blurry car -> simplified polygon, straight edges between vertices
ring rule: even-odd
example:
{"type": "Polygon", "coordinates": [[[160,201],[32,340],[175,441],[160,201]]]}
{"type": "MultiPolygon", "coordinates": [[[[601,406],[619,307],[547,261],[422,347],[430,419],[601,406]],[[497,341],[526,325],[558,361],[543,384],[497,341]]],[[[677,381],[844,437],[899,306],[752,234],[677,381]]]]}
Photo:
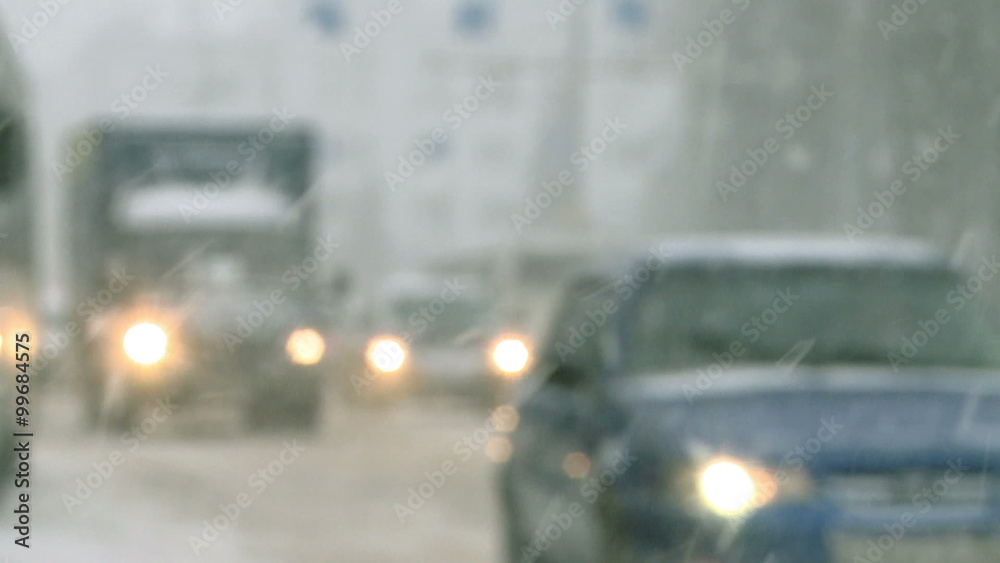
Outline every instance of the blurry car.
{"type": "Polygon", "coordinates": [[[509,560],[542,562],[635,561],[821,562],[859,561],[987,561],[1000,550],[1000,465],[991,454],[1000,417],[1000,383],[996,339],[983,315],[983,288],[1000,270],[994,258],[983,258],[972,271],[957,271],[943,254],[913,242],[725,238],[671,242],[654,247],[663,261],[638,258],[623,270],[604,270],[581,276],[567,287],[560,313],[517,402],[519,422],[509,437],[513,452],[499,475],[509,560]]]}
{"type": "Polygon", "coordinates": [[[461,277],[443,279],[415,272],[391,276],[369,307],[369,336],[362,354],[366,373],[370,375],[356,391],[365,399],[383,399],[423,392],[453,392],[493,403],[512,381],[522,376],[530,361],[531,353],[529,346],[518,334],[502,332],[490,300],[480,284],[461,277]]]}
{"type": "MultiPolygon", "coordinates": [[[[84,167],[75,168],[70,181],[76,209],[73,220],[77,315],[85,320],[89,339],[80,349],[85,401],[90,423],[125,429],[157,402],[236,404],[250,428],[282,423],[308,429],[315,427],[321,414],[325,345],[322,315],[309,279],[320,263],[331,258],[333,245],[324,237],[314,238],[312,211],[303,201],[310,184],[314,139],[311,131],[272,120],[190,126],[175,123],[135,122],[107,131],[84,167]]],[[[87,131],[105,127],[107,119],[87,131]]]]}
{"type": "Polygon", "coordinates": [[[491,369],[502,376],[496,382],[495,404],[503,404],[511,398],[513,388],[531,363],[521,361],[525,351],[531,352],[544,337],[556,313],[560,288],[575,275],[599,263],[608,263],[608,257],[619,255],[624,243],[605,237],[545,235],[517,241],[513,243],[472,246],[460,251],[450,250],[429,261],[427,271],[442,279],[458,275],[464,279],[473,279],[482,285],[481,292],[487,296],[492,335],[488,352],[491,369]]]}

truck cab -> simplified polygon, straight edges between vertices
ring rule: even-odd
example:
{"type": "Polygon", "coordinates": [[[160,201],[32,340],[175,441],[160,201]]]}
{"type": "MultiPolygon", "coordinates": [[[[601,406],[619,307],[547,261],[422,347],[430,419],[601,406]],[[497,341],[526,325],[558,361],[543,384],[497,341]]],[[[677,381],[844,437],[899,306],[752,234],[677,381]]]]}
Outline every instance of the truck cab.
{"type": "Polygon", "coordinates": [[[221,399],[242,408],[246,425],[255,428],[284,422],[307,429],[316,426],[321,407],[324,342],[323,320],[317,313],[317,295],[308,279],[320,262],[334,258],[331,242],[315,234],[312,207],[307,202],[315,140],[310,130],[285,126],[275,131],[274,120],[228,124],[186,124],[153,122],[118,124],[73,175],[70,190],[75,199],[73,219],[77,302],[93,304],[84,311],[91,343],[80,350],[85,368],[85,408],[91,423],[126,428],[146,409],[165,399],[185,404],[221,399]]]}

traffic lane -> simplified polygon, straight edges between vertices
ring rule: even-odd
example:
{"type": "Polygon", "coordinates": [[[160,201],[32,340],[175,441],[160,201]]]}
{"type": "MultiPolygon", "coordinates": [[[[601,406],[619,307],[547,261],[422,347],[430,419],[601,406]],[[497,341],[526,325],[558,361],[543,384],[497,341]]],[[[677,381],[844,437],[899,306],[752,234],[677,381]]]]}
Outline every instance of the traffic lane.
{"type": "MultiPolygon", "coordinates": [[[[152,561],[204,560],[221,561],[328,561],[332,558],[356,561],[494,561],[499,559],[492,467],[480,450],[465,458],[456,455],[454,445],[480,428],[486,412],[444,403],[420,401],[381,411],[333,405],[321,435],[305,440],[286,433],[254,438],[220,424],[202,433],[179,413],[164,422],[135,446],[134,438],[86,436],[75,428],[73,401],[55,397],[48,406],[56,413],[38,431],[32,486],[32,546],[28,554],[5,547],[0,551],[18,561],[76,560],[91,561],[147,560],[152,561]],[[456,468],[413,513],[401,521],[397,507],[407,505],[410,494],[450,459],[456,468]]],[[[3,545],[13,546],[11,534],[3,545]]]]}
{"type": "Polygon", "coordinates": [[[272,552],[300,559],[314,556],[311,549],[320,549],[319,560],[329,560],[330,554],[356,561],[496,561],[496,518],[494,512],[492,467],[483,456],[474,457],[446,478],[422,506],[400,521],[397,507],[406,507],[412,490],[417,488],[448,459],[454,458],[453,444],[475,429],[482,417],[474,412],[444,408],[436,404],[410,403],[397,410],[352,410],[344,414],[340,430],[328,434],[335,444],[311,461],[303,451],[302,460],[310,463],[289,465],[297,479],[282,479],[279,494],[271,497],[271,488],[260,496],[260,512],[255,504],[246,512],[246,529],[241,540],[249,553],[272,552]],[[273,520],[266,514],[284,507],[309,507],[309,510],[289,510],[282,527],[272,529],[273,520]],[[317,504],[315,489],[297,484],[322,483],[327,492],[317,504]]]}

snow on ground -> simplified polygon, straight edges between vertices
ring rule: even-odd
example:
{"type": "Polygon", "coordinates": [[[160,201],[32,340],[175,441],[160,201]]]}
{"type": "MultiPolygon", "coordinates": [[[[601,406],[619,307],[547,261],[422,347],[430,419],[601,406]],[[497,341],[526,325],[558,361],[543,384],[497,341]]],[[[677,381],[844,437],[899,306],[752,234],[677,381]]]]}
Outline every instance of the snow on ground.
{"type": "MultiPolygon", "coordinates": [[[[49,417],[38,427],[32,462],[32,546],[30,551],[14,546],[9,524],[0,525],[0,554],[15,562],[51,561],[102,562],[128,561],[313,562],[345,561],[371,563],[403,561],[465,562],[498,560],[497,522],[491,464],[479,455],[462,464],[418,511],[401,524],[393,505],[406,502],[409,488],[418,486],[446,460],[455,459],[453,444],[482,424],[486,415],[471,407],[418,401],[395,409],[367,410],[334,405],[322,433],[307,440],[290,435],[248,436],[218,411],[211,414],[177,412],[154,429],[145,442],[123,441],[116,437],[88,435],[75,427],[75,405],[69,396],[54,396],[41,406],[49,417]],[[227,524],[214,541],[192,547],[192,540],[205,532],[205,521],[227,524]],[[234,506],[242,493],[252,500],[228,525],[222,507],[234,506]],[[68,496],[87,495],[77,479],[97,484],[90,496],[66,510],[68,496]],[[262,469],[278,475],[269,483],[249,477],[262,469]],[[94,475],[100,467],[109,476],[99,479],[94,475]]],[[[0,511],[0,519],[12,523],[12,506],[0,511]]]]}

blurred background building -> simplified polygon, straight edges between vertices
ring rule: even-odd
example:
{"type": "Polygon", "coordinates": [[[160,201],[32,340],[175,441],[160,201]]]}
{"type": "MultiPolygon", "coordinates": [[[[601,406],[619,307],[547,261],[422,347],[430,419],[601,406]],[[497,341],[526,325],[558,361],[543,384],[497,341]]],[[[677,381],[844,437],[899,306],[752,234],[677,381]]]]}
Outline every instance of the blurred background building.
{"type": "MultiPolygon", "coordinates": [[[[404,0],[302,0],[282,4],[188,0],[153,5],[77,0],[62,6],[30,37],[29,21],[44,9],[33,0],[5,1],[1,14],[33,80],[44,190],[42,236],[50,302],[66,299],[60,288],[67,275],[59,241],[60,189],[56,164],[68,159],[64,136],[94,113],[127,120],[135,115],[258,115],[282,108],[317,125],[327,142],[318,194],[327,230],[343,241],[344,261],[371,278],[390,268],[411,265],[452,248],[504,244],[533,237],[588,234],[612,238],[719,229],[818,230],[839,233],[898,175],[904,161],[934,139],[926,133],[963,122],[898,125],[893,104],[920,104],[921,68],[903,69],[877,91],[867,89],[883,64],[894,66],[892,55],[914,47],[903,31],[878,46],[843,40],[834,64],[858,69],[852,84],[827,84],[837,96],[815,116],[824,124],[807,124],[741,192],[722,200],[717,185],[775,130],[776,123],[840,68],[808,67],[811,33],[851,36],[843,30],[874,24],[880,14],[858,3],[837,7],[800,7],[814,28],[802,31],[803,42],[771,53],[769,68],[741,72],[742,59],[759,60],[757,45],[771,45],[765,25],[740,25],[746,10],[760,11],[753,20],[782,25],[782,14],[751,2],[717,1],[684,6],[641,0],[530,1],[466,0],[419,4],[404,0]],[[561,171],[570,171],[574,181],[533,221],[519,230],[512,216],[546,201],[541,184],[557,180],[561,171]],[[438,129],[448,136],[393,190],[390,175],[438,129]],[[727,8],[735,19],[686,66],[676,59],[727,8]],[[163,82],[122,111],[121,99],[139,87],[150,68],[163,70],[163,82]],[[873,129],[829,135],[844,115],[866,111],[873,129]],[[608,120],[628,125],[613,142],[597,143],[608,120]],[[606,149],[585,165],[574,153],[593,142],[606,149]],[[492,78],[498,85],[490,92],[479,86],[492,78]]],[[[872,226],[870,231],[896,231],[954,242],[968,225],[955,217],[975,217],[983,225],[994,221],[995,139],[979,139],[956,148],[949,167],[968,166],[969,186],[934,186],[927,178],[872,226]],[[949,195],[963,188],[960,201],[949,195]]],[[[973,36],[963,63],[973,72],[989,72],[995,62],[977,60],[973,36]]],[[[956,107],[977,95],[955,87],[956,107]]],[[[997,120],[998,108],[982,107],[982,119],[997,120]]]]}

